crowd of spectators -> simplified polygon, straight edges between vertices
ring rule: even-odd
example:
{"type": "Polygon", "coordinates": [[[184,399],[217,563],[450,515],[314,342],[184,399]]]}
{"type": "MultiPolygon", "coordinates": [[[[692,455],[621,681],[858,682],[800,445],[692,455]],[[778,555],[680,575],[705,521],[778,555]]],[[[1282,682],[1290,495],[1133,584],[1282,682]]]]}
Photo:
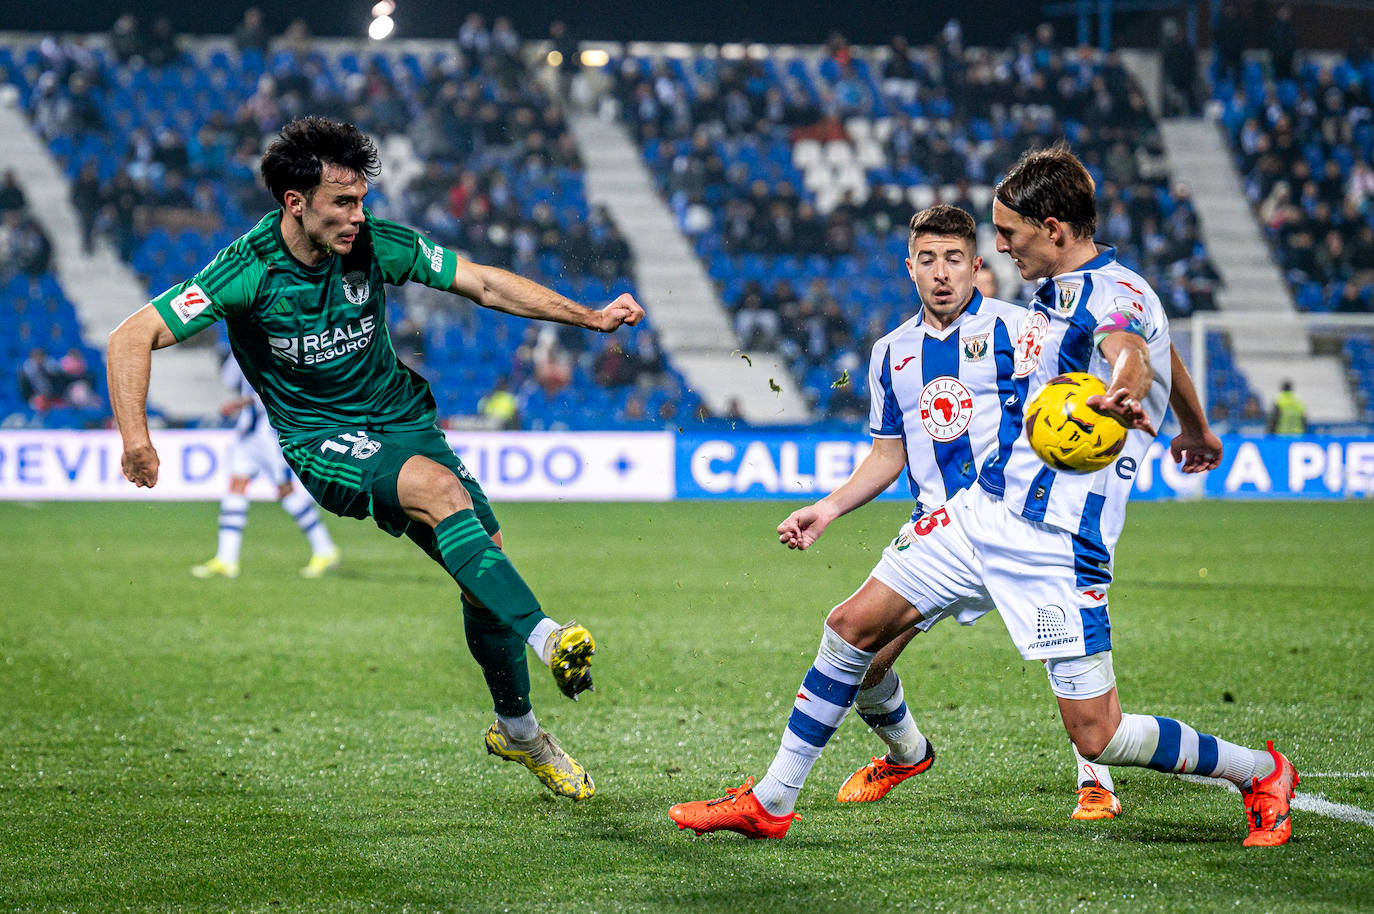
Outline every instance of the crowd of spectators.
{"type": "MultiPolygon", "coordinates": [[[[29,346],[27,355],[14,370],[18,402],[39,414],[63,407],[90,409],[103,407],[93,375],[80,348],[68,347],[63,355],[55,356],[51,352],[61,352],[66,341],[65,328],[57,322],[42,326],[59,303],[49,303],[49,308],[31,308],[27,298],[15,297],[14,301],[0,301],[0,317],[4,318],[8,336],[4,349],[29,346]]],[[[40,287],[44,280],[51,282],[52,243],[30,211],[28,201],[13,172],[8,169],[0,179],[0,286],[6,289],[40,287]]]]}
{"type": "MultiPolygon", "coordinates": [[[[158,25],[146,34],[133,14],[121,15],[109,37],[110,55],[97,51],[80,38],[46,39],[28,76],[30,113],[39,135],[73,159],[72,198],[87,251],[106,238],[156,291],[205,262],[182,249],[191,232],[204,241],[206,258],[272,204],[255,173],[263,139],[295,116],[309,112],[350,120],[379,140],[385,170],[368,201],[373,212],[414,226],[476,261],[508,268],[579,298],[596,299],[631,287],[631,246],[604,208],[586,209],[580,159],[559,98],[526,71],[520,37],[505,17],[488,23],[480,13],[468,14],[452,50],[423,61],[414,55],[326,55],[316,50],[300,22],[274,39],[260,10],[249,9],[233,35],[236,53],[182,54],[177,37],[158,25]],[[216,88],[214,102],[200,110],[157,103],[159,94],[207,82],[216,88]]],[[[668,369],[651,331],[639,331],[630,352],[605,350],[594,333],[557,333],[535,380],[534,347],[521,347],[504,374],[512,391],[522,395],[537,387],[550,397],[564,385],[632,375],[636,386],[667,385],[671,401],[693,410],[698,402],[668,369]],[[544,369],[559,361],[575,364],[577,372],[544,369]],[[596,370],[619,360],[617,371],[596,370]]],[[[446,383],[431,342],[456,321],[474,325],[471,304],[409,286],[392,294],[393,334],[405,357],[446,383]]],[[[494,342],[470,332],[455,338],[483,346],[494,342]]],[[[503,326],[494,345],[516,344],[503,326]]]]}
{"type": "MultiPolygon", "coordinates": [[[[1267,73],[1255,62],[1220,61],[1216,88],[1247,193],[1301,307],[1315,310],[1368,311],[1374,303],[1374,144],[1374,64],[1365,41],[1355,41],[1350,55],[1330,63],[1304,62],[1292,51],[1277,54],[1267,73]]],[[[1277,41],[1281,52],[1287,46],[1280,26],[1277,41]]]]}
{"type": "Polygon", "coordinates": [[[30,212],[26,198],[12,170],[7,170],[0,178],[0,284],[19,274],[35,279],[49,272],[52,259],[52,244],[45,231],[30,212]]]}
{"type": "Polygon", "coordinates": [[[18,387],[21,401],[40,414],[56,408],[67,407],[84,410],[102,409],[105,403],[97,391],[95,376],[80,348],[70,347],[60,358],[56,358],[43,348],[33,347],[20,366],[18,374],[18,387]]]}
{"type": "MultiPolygon", "coordinates": [[[[1189,189],[1169,182],[1159,130],[1141,92],[1116,55],[1059,47],[1048,24],[1001,50],[965,49],[957,22],[950,22],[930,47],[915,47],[898,35],[877,53],[852,48],[840,35],[833,36],[818,59],[775,55],[687,59],[624,57],[613,70],[614,91],[623,119],[638,138],[664,193],[707,261],[738,263],[751,256],[765,259],[764,279],[717,269],[741,346],[781,351],[808,388],[852,368],[873,337],[885,332],[884,313],[868,314],[865,287],[886,287],[881,304],[911,300],[899,258],[914,203],[908,187],[926,185],[929,201],[959,205],[984,224],[991,219],[989,188],[1023,151],[1067,137],[1099,183],[1100,239],[1117,246],[1121,259],[1144,273],[1175,317],[1214,307],[1220,277],[1206,255],[1189,189]],[[794,151],[807,141],[862,144],[871,140],[879,153],[864,161],[865,181],[829,195],[816,191],[796,165],[794,151]],[[788,265],[782,272],[766,265],[780,261],[788,265]],[[796,265],[791,281],[778,278],[796,265]]],[[[845,399],[843,386],[833,394],[819,387],[819,399],[845,399]]]]}

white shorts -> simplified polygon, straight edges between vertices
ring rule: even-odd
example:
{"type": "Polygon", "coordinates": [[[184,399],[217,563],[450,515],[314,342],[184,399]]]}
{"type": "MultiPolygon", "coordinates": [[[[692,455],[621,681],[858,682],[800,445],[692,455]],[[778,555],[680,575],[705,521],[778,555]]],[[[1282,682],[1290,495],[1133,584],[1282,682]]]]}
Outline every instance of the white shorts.
{"type": "Polygon", "coordinates": [[[233,476],[241,476],[253,479],[262,474],[274,486],[280,486],[292,480],[291,471],[284,459],[276,433],[266,421],[259,422],[259,428],[245,435],[236,436],[229,449],[228,462],[229,473],[233,476]]]}
{"type": "Polygon", "coordinates": [[[1016,516],[1001,502],[976,485],[958,493],[945,506],[903,526],[898,536],[886,549],[871,575],[910,602],[924,617],[917,627],[925,631],[948,616],[967,626],[991,611],[998,609],[1017,649],[1025,659],[1075,658],[1111,650],[1107,595],[1111,577],[1111,558],[1105,547],[1065,531],[1016,516]]]}

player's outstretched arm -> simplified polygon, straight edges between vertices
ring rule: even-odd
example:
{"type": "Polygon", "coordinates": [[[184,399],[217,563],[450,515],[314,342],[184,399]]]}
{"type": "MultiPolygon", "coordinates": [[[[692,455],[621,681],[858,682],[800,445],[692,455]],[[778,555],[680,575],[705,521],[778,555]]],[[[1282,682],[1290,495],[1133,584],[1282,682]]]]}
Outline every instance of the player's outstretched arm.
{"type": "Polygon", "coordinates": [[[121,468],[126,478],[139,487],[152,487],[157,483],[159,460],[148,433],[146,405],[151,367],[151,351],[177,343],[176,338],[152,304],[148,304],[125,320],[110,334],[107,351],[107,378],[112,410],[122,438],[123,448],[121,468]]]}
{"type": "Polygon", "coordinates": [[[1170,404],[1180,425],[1180,433],[1171,440],[1170,447],[1171,456],[1185,473],[1199,473],[1215,469],[1220,464],[1223,453],[1223,442],[1210,428],[1192,379],[1176,348],[1171,345],[1171,366],[1172,378],[1170,404]]]}
{"type": "Polygon", "coordinates": [[[476,264],[460,259],[450,290],[485,307],[522,317],[541,319],[604,332],[615,332],[622,324],[636,325],[644,318],[644,310],[629,293],[623,294],[600,310],[590,309],[532,281],[502,269],[476,264]]]}
{"type": "Polygon", "coordinates": [[[830,522],[874,499],[898,477],[906,465],[906,448],[901,438],[875,438],[873,448],[845,482],[829,495],[813,504],[794,512],[778,526],[779,541],[791,549],[806,549],[820,537],[830,522]]]}
{"type": "Polygon", "coordinates": [[[1112,375],[1107,384],[1107,393],[1089,398],[1086,402],[1089,406],[1111,415],[1128,428],[1143,430],[1152,436],[1157,433],[1142,404],[1154,380],[1147,343],[1141,335],[1125,330],[1114,330],[1106,335],[1099,345],[1102,355],[1112,367],[1112,375]]]}

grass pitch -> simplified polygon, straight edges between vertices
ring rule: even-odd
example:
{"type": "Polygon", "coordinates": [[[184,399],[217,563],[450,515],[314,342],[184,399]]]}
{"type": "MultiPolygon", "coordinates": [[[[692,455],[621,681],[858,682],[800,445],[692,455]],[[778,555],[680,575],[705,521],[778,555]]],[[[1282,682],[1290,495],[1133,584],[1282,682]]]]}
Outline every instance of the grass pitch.
{"type": "MultiPolygon", "coordinates": [[[[881,746],[852,715],[816,767],[787,840],[771,843],[679,832],[665,813],[671,802],[715,796],[768,766],[827,609],[857,587],[904,516],[900,503],[881,503],[840,521],[805,555],[780,548],[772,529],[791,507],[783,504],[498,505],[510,553],[554,617],[580,619],[597,635],[596,691],[574,705],[535,667],[534,702],[542,721],[596,777],[598,796],[578,805],[549,796],[523,768],[486,756],[480,738],[491,717],[479,670],[466,651],[454,584],[412,547],[359,522],[331,522],[345,556],[342,574],[317,582],[297,577],[307,546],[277,506],[253,505],[239,580],[194,581],[187,569],[213,552],[216,506],[209,504],[6,504],[0,516],[0,911],[879,911],[888,910],[1353,911],[1374,909],[1374,827],[1294,810],[1294,840],[1282,850],[1244,849],[1241,804],[1232,793],[1138,769],[1117,770],[1126,815],[1110,823],[1072,823],[1072,761],[1040,663],[1023,663],[992,616],[969,630],[947,623],[915,643],[899,664],[911,707],[939,750],[935,767],[870,807],[835,804],[838,783],[881,746]]],[[[1127,710],[1169,715],[1250,746],[1272,737],[1304,773],[1300,791],[1363,810],[1374,809],[1374,584],[1374,512],[1367,503],[1323,504],[1136,504],[1118,555],[1112,607],[1117,679],[1127,710]]]]}

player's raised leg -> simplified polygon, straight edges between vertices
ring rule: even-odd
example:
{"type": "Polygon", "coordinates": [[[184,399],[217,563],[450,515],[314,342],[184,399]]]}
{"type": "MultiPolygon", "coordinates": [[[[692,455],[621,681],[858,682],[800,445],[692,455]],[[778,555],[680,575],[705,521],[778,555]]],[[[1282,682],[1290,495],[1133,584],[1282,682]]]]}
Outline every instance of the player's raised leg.
{"type": "Polygon", "coordinates": [[[424,523],[407,528],[407,534],[450,573],[461,586],[465,631],[470,651],[481,667],[498,717],[483,735],[488,753],[526,766],[551,792],[577,800],[590,798],[596,790],[591,776],[551,735],[540,727],[529,700],[530,685],[525,649],[528,642],[553,669],[561,689],[575,698],[558,675],[573,666],[566,658],[559,668],[559,647],[566,642],[586,650],[579,676],[585,687],[590,687],[589,658],[594,646],[587,631],[573,622],[561,627],[541,613],[539,604],[501,550],[501,536],[478,485],[458,474],[467,472],[460,465],[456,470],[417,454],[406,461],[397,477],[397,500],[410,518],[424,523]],[[484,524],[473,498],[482,500],[484,524]]]}
{"type": "Polygon", "coordinates": [[[880,581],[870,577],[854,595],[832,610],[825,624],[817,657],[801,683],[776,756],[763,779],[754,785],[752,778],[723,797],[674,805],[668,812],[681,828],[691,828],[699,834],[710,831],[732,830],[753,838],[779,838],[785,835],[793,819],[797,797],[816,760],[852,706],[875,652],[919,617],[909,602],[880,581]]]}
{"type": "Polygon", "coordinates": [[[1097,763],[1138,766],[1169,773],[1187,773],[1227,780],[1241,788],[1249,832],[1245,846],[1276,846],[1286,843],[1291,834],[1290,802],[1300,778],[1293,764],[1268,742],[1264,750],[1251,749],[1199,731],[1172,718],[1122,713],[1115,688],[1106,694],[1086,700],[1073,700],[1058,696],[1061,715],[1071,738],[1085,756],[1097,763]]]}
{"type": "Polygon", "coordinates": [[[397,499],[407,515],[433,529],[439,561],[465,592],[526,641],[550,668],[561,691],[575,700],[581,692],[591,688],[590,659],[595,650],[594,640],[586,628],[573,622],[561,626],[543,613],[537,599],[477,515],[472,498],[461,478],[451,469],[417,453],[404,464],[397,478],[397,499]]]}

